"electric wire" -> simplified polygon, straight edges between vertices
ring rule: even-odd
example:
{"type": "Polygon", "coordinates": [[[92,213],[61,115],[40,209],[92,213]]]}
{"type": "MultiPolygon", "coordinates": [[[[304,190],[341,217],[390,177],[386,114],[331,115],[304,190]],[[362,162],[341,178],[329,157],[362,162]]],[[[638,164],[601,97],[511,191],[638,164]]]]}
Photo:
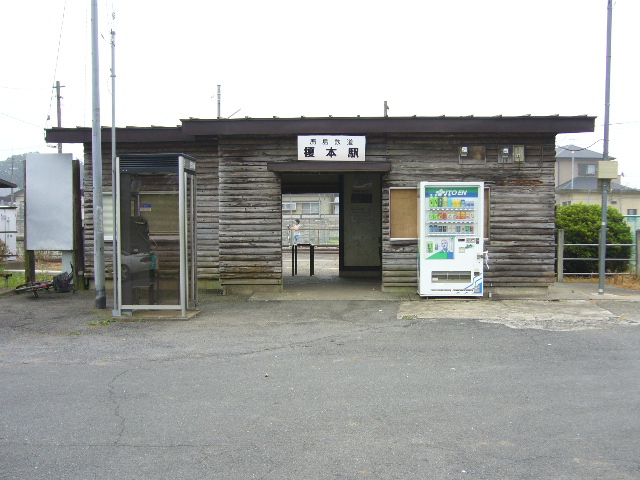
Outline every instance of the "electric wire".
{"type": "Polygon", "coordinates": [[[2,115],[4,116],[12,119],[35,127],[39,129],[42,128],[40,125],[36,125],[27,121],[19,119],[19,118],[0,112],[0,115],[2,115]]]}
{"type": "MultiPolygon", "coordinates": [[[[62,38],[64,23],[66,11],[66,6],[67,2],[65,0],[62,16],[58,45],[55,64],[53,78],[53,84],[55,84],[57,73],[58,64],[60,55],[61,42],[62,38]]],[[[53,92],[50,98],[49,110],[48,110],[44,128],[46,129],[49,124],[54,95],[53,96],[53,92]]]]}
{"type": "Polygon", "coordinates": [[[594,145],[602,141],[603,141],[603,139],[599,139],[594,142],[590,145],[586,147],[582,148],[574,149],[570,149],[565,146],[556,145],[556,149],[561,149],[566,151],[575,152],[582,151],[586,150],[590,148],[594,145]]]}

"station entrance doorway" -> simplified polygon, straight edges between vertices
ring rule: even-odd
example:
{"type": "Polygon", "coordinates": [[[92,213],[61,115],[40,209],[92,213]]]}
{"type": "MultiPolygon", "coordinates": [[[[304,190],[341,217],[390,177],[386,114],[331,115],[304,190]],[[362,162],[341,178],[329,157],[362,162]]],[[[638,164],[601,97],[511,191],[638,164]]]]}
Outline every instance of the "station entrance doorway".
{"type": "Polygon", "coordinates": [[[294,262],[310,262],[310,244],[314,250],[314,274],[320,282],[322,278],[340,277],[381,278],[382,252],[381,172],[322,172],[318,173],[282,172],[280,176],[283,208],[283,277],[310,275],[308,270],[302,271],[295,269],[294,262]],[[297,249],[297,260],[293,254],[292,244],[295,240],[291,228],[297,218],[300,222],[300,245],[297,249]]]}

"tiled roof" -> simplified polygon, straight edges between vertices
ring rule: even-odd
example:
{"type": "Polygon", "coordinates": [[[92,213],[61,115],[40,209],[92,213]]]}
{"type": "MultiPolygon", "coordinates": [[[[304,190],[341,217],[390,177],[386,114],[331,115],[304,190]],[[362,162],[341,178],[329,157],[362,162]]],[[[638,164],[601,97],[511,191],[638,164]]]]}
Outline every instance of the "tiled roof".
{"type": "MultiPolygon", "coordinates": [[[[557,192],[568,191],[598,191],[598,179],[594,176],[592,177],[575,177],[573,180],[573,188],[571,180],[555,188],[557,192]]],[[[635,192],[640,194],[640,190],[622,185],[616,182],[611,182],[611,187],[614,192],[635,192]]]]}
{"type": "MultiPolygon", "coordinates": [[[[556,159],[571,159],[572,157],[576,159],[586,159],[603,160],[603,154],[601,153],[590,150],[573,145],[568,145],[556,148],[556,159]]],[[[610,161],[616,157],[609,156],[610,161]]]]}

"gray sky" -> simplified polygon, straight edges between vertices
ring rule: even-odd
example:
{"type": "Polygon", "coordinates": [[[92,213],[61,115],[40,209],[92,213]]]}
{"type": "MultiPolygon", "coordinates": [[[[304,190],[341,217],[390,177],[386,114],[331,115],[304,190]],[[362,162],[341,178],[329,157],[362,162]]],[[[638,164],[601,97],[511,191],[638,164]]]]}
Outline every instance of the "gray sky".
{"type": "MultiPolygon", "coordinates": [[[[216,85],[222,84],[222,115],[238,117],[355,116],[381,116],[386,99],[390,116],[541,115],[597,115],[595,134],[558,135],[557,145],[573,144],[602,153],[607,0],[433,0],[382,2],[344,0],[316,2],[293,1],[189,0],[99,0],[101,124],[111,125],[110,49],[109,31],[116,31],[116,125],[121,126],[176,126],[183,117],[214,118],[217,112],[216,85]]],[[[56,152],[45,144],[43,128],[57,125],[56,104],[52,87],[58,79],[62,85],[62,126],[91,126],[90,0],[27,0],[4,5],[2,37],[4,63],[0,83],[0,159],[29,151],[56,152]]],[[[640,43],[640,1],[616,0],[613,11],[613,37],[610,154],[619,160],[624,184],[640,188],[640,164],[636,160],[636,139],[640,137],[640,104],[636,74],[637,50],[640,43]]],[[[66,146],[64,151],[81,155],[81,148],[66,146]]]]}

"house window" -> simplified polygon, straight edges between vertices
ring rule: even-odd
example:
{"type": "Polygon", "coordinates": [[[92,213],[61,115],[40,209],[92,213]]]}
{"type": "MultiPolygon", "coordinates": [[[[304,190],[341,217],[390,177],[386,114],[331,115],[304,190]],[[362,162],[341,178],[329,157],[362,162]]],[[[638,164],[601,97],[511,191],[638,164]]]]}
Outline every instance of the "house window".
{"type": "Polygon", "coordinates": [[[595,176],[597,171],[597,165],[595,164],[579,164],[578,167],[578,172],[579,176],[595,176]]]}
{"type": "Polygon", "coordinates": [[[288,212],[295,211],[296,209],[296,203],[294,202],[283,202],[282,207],[283,212],[288,212]]]}
{"type": "Polygon", "coordinates": [[[319,214],[320,210],[320,203],[318,202],[300,202],[302,207],[302,214],[319,214]]]}
{"type": "Polygon", "coordinates": [[[637,209],[627,209],[627,215],[637,215],[637,209]]]}
{"type": "Polygon", "coordinates": [[[567,206],[571,205],[571,201],[564,201],[563,203],[562,201],[562,206],[567,206]]]}

